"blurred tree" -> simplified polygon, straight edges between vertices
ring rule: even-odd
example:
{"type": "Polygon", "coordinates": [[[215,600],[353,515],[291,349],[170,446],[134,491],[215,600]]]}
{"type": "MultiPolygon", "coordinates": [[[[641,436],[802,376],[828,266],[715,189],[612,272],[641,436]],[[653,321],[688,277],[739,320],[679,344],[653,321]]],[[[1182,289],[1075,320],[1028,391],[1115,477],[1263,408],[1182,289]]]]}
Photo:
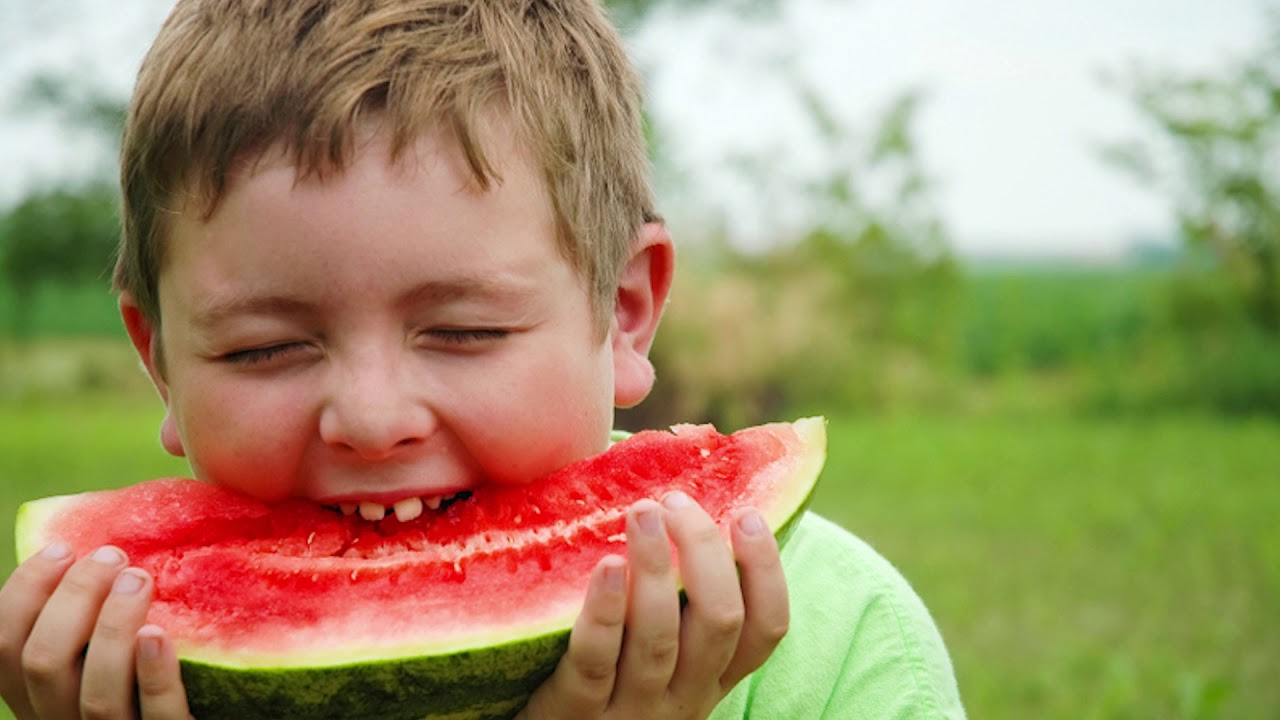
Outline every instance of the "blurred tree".
{"type": "Polygon", "coordinates": [[[113,186],[94,184],[78,190],[61,189],[30,195],[0,219],[0,274],[13,295],[15,311],[14,326],[19,335],[25,334],[37,289],[48,283],[76,284],[90,281],[102,282],[109,272],[119,233],[116,192],[113,186]]]}
{"type": "Polygon", "coordinates": [[[1112,145],[1104,150],[1109,159],[1169,199],[1191,260],[1206,263],[1228,280],[1228,286],[1249,319],[1267,334],[1280,338],[1280,5],[1273,6],[1268,16],[1268,36],[1257,52],[1229,66],[1220,76],[1195,76],[1172,71],[1135,66],[1121,82],[1143,116],[1158,130],[1152,137],[1112,145]]]}
{"type": "Polygon", "coordinates": [[[1163,400],[1225,412],[1280,414],[1280,4],[1272,1],[1265,17],[1263,43],[1211,74],[1192,74],[1137,65],[1120,77],[1119,84],[1155,131],[1147,137],[1111,145],[1103,150],[1111,161],[1168,199],[1184,242],[1184,255],[1162,302],[1173,332],[1146,352],[1169,367],[1163,400]]]}
{"type": "MultiPolygon", "coordinates": [[[[963,276],[949,249],[946,231],[932,200],[932,184],[920,162],[911,127],[922,96],[909,91],[893,101],[870,132],[858,132],[833,112],[826,101],[797,80],[793,85],[827,149],[825,167],[800,189],[808,220],[796,232],[762,251],[742,251],[725,240],[682,251],[682,269],[652,354],[659,380],[651,399],[618,417],[621,428],[658,427],[685,421],[710,421],[730,429],[797,413],[881,410],[946,402],[949,370],[957,350],[963,276]]],[[[778,184],[775,164],[740,163],[739,167],[754,182],[778,184]]]]}
{"type": "Polygon", "coordinates": [[[122,129],[126,111],[126,101],[111,96],[94,87],[89,87],[70,78],[44,72],[36,75],[26,83],[19,96],[19,108],[28,112],[51,112],[58,119],[115,141],[122,129]]]}
{"type": "Polygon", "coordinates": [[[117,97],[86,80],[73,75],[44,71],[33,75],[22,84],[13,104],[15,114],[38,117],[42,122],[52,122],[67,139],[88,139],[81,145],[80,161],[89,161],[88,179],[94,183],[110,183],[115,181],[116,164],[127,103],[125,99],[117,97]]]}

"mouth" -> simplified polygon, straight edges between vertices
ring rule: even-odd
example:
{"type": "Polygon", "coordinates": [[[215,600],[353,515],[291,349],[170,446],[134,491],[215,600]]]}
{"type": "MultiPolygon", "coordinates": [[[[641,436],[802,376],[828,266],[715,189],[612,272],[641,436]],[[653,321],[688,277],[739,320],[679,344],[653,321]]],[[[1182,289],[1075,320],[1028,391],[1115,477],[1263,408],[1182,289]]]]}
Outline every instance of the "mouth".
{"type": "Polygon", "coordinates": [[[358,515],[365,520],[372,522],[380,521],[392,515],[400,522],[409,522],[419,517],[426,511],[442,511],[454,503],[472,496],[470,491],[463,491],[449,495],[439,495],[404,498],[389,505],[373,501],[345,502],[325,506],[346,516],[358,515]]]}

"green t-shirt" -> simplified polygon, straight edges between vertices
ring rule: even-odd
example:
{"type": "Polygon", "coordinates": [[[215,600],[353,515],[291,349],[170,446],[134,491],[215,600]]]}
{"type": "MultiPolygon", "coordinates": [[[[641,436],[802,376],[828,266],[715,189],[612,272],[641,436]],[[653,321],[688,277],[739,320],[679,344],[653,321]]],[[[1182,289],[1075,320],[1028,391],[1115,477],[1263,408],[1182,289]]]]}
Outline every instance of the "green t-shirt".
{"type": "Polygon", "coordinates": [[[830,522],[812,513],[805,515],[782,552],[791,605],[790,630],[767,663],[741,682],[714,710],[711,719],[797,720],[910,719],[965,718],[953,669],[938,629],[921,600],[893,566],[863,541],[830,522]]]}

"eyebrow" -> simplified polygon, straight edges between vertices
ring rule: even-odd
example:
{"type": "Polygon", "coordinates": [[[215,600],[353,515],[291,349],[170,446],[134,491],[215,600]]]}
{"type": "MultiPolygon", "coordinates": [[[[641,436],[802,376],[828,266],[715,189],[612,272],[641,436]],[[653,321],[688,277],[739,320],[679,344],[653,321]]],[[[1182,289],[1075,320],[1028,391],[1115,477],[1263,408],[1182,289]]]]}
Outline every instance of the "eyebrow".
{"type": "MultiPolygon", "coordinates": [[[[394,302],[401,307],[410,307],[428,304],[442,304],[472,299],[514,306],[522,305],[536,294],[534,286],[477,277],[466,277],[441,281],[428,281],[400,294],[394,302]]],[[[287,315],[296,316],[316,312],[319,303],[288,296],[247,294],[221,299],[213,299],[200,305],[193,314],[192,325],[203,328],[214,327],[231,318],[243,316],[287,315]]]]}
{"type": "Polygon", "coordinates": [[[272,295],[239,295],[224,299],[214,299],[201,303],[194,311],[191,321],[192,325],[198,328],[213,328],[231,318],[242,316],[285,315],[301,315],[313,310],[314,306],[310,303],[294,298],[272,295]]]}
{"type": "Polygon", "coordinates": [[[397,305],[410,306],[425,304],[440,304],[461,300],[476,299],[502,303],[520,304],[532,298],[536,291],[536,286],[528,283],[506,282],[490,277],[464,277],[443,281],[428,281],[400,295],[397,299],[397,305]]]}

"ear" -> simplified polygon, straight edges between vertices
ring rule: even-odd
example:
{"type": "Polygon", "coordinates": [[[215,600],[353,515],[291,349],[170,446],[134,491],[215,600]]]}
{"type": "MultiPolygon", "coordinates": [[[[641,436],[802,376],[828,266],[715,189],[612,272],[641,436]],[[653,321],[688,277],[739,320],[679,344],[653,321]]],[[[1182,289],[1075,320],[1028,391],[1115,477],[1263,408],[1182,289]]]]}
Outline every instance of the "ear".
{"type": "Polygon", "coordinates": [[[664,225],[651,221],[643,226],[636,237],[631,257],[621,273],[615,302],[612,341],[615,392],[614,405],[621,408],[634,406],[646,397],[654,384],[654,368],[648,356],[674,277],[674,245],[664,225]]]}
{"type": "Polygon", "coordinates": [[[158,332],[159,328],[148,319],[130,293],[126,291],[121,293],[119,303],[122,320],[130,339],[146,370],[166,406],[166,412],[161,426],[160,435],[161,445],[171,454],[180,457],[186,455],[170,408],[168,387],[164,378],[158,332]]]}

